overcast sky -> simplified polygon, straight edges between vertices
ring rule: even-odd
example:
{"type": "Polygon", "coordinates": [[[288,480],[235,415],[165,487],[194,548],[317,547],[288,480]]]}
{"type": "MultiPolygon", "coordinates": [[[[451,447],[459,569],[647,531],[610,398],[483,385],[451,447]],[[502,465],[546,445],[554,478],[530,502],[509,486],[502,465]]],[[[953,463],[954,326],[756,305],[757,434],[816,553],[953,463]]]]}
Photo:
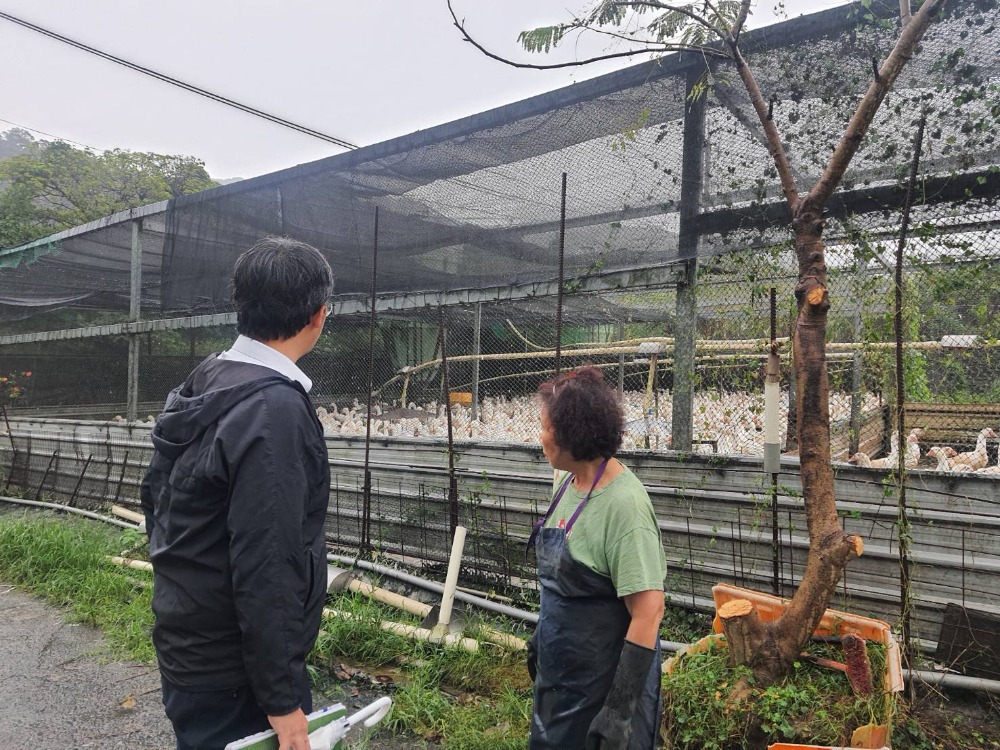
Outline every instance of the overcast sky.
{"type": "MultiPolygon", "coordinates": [[[[358,145],[376,143],[573,83],[643,59],[550,71],[519,70],[488,59],[461,38],[441,0],[0,0],[2,11],[127,60],[358,145]]],[[[0,18],[0,131],[16,124],[97,149],[120,148],[197,156],[215,178],[250,177],[339,153],[343,149],[164,84],[0,18]]],[[[498,53],[538,62],[557,59],[552,55],[527,57],[515,43],[519,30],[569,19],[571,11],[589,6],[587,0],[452,0],[473,35],[498,53]]],[[[791,17],[842,4],[844,0],[787,0],[787,12],[791,17]]],[[[561,59],[607,51],[602,42],[579,47],[568,43],[561,59]]],[[[761,1],[750,26],[774,23],[773,2],[761,1]]]]}

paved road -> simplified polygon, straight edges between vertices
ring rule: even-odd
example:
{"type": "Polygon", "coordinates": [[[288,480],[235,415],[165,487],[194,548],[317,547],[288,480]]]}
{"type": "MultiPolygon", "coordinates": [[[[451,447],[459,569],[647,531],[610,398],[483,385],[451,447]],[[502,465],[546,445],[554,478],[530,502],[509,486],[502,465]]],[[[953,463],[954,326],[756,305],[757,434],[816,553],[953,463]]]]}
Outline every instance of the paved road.
{"type": "MultiPolygon", "coordinates": [[[[154,666],[107,661],[104,638],[97,629],[67,622],[62,610],[0,582],[0,748],[24,750],[173,750],[173,734],[162,709],[159,672],[154,666]]],[[[424,747],[423,743],[381,738],[370,743],[371,750],[413,750],[424,747]]],[[[356,711],[353,700],[335,697],[356,711]]],[[[360,705],[373,698],[359,697],[357,701],[360,705]]]]}
{"type": "Polygon", "coordinates": [[[103,635],[95,629],[67,622],[62,611],[0,582],[0,747],[39,750],[82,750],[90,748],[105,750],[167,750],[174,747],[172,732],[161,708],[158,670],[151,666],[105,661],[103,635]]]}

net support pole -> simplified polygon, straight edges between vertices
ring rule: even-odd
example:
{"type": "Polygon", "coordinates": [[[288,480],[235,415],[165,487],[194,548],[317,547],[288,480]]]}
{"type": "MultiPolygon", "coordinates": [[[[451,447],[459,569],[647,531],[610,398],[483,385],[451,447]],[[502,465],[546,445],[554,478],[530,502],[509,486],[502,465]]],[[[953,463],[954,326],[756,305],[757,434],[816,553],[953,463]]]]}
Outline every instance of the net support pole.
{"type": "Polygon", "coordinates": [[[442,388],[447,430],[447,449],[449,485],[447,492],[447,497],[449,513],[449,532],[453,537],[459,524],[459,507],[455,458],[448,361],[447,356],[447,335],[444,316],[444,307],[440,305],[438,309],[439,321],[439,341],[442,388]]]}
{"type": "Polygon", "coordinates": [[[379,233],[379,209],[376,205],[374,213],[374,228],[370,293],[370,311],[367,386],[366,407],[366,424],[363,479],[362,516],[360,534],[360,552],[365,555],[372,550],[370,534],[371,520],[372,478],[370,466],[371,426],[372,420],[374,380],[374,345],[377,326],[377,287],[378,281],[377,268],[379,233]]]}
{"type": "Polygon", "coordinates": [[[863,384],[863,360],[862,345],[864,337],[864,301],[867,287],[866,282],[868,261],[864,260],[860,262],[859,272],[856,278],[857,289],[855,296],[855,307],[853,316],[854,340],[858,346],[854,351],[852,357],[852,379],[850,417],[850,434],[848,451],[849,455],[853,455],[859,451],[861,447],[862,418],[863,402],[862,394],[863,384]]]}
{"type": "Polygon", "coordinates": [[[561,195],[558,256],[558,284],[557,291],[555,359],[554,365],[555,375],[560,375],[561,369],[562,321],[564,294],[564,266],[565,244],[566,212],[567,180],[567,173],[563,172],[561,176],[561,195]]]}
{"type": "Polygon", "coordinates": [[[915,653],[912,637],[911,609],[913,602],[911,597],[912,563],[910,556],[911,533],[909,511],[907,506],[905,457],[907,450],[904,409],[905,387],[903,352],[904,326],[904,275],[903,270],[905,250],[907,245],[911,209],[919,173],[920,161],[926,118],[926,112],[919,122],[913,144],[913,153],[895,258],[894,295],[895,373],[896,377],[895,400],[896,429],[898,433],[898,444],[896,474],[898,485],[898,508],[897,529],[899,545],[901,621],[901,635],[904,665],[911,666],[915,653]]]}
{"type": "MultiPolygon", "coordinates": [[[[619,393],[624,393],[625,367],[625,355],[623,353],[619,355],[618,362],[618,389],[619,393]]],[[[620,342],[625,339],[625,325],[623,321],[618,321],[618,338],[620,342]]]]}
{"type": "Polygon", "coordinates": [[[696,65],[688,71],[686,86],[686,107],[684,120],[681,199],[678,238],[678,255],[684,265],[684,278],[678,282],[675,306],[676,320],[673,385],[672,392],[672,449],[680,451],[691,451],[693,436],[694,367],[697,332],[697,278],[699,235],[696,225],[703,191],[706,97],[693,94],[704,70],[696,65]]]}
{"type": "Polygon", "coordinates": [[[472,420],[478,419],[479,410],[478,405],[480,397],[480,370],[481,340],[482,312],[482,302],[476,303],[475,312],[473,338],[473,352],[475,356],[472,363],[472,396],[470,416],[472,420]]]}
{"type": "Polygon", "coordinates": [[[776,287],[770,287],[770,329],[771,341],[766,366],[764,390],[765,402],[764,427],[764,473],[770,476],[770,488],[772,515],[772,593],[776,596],[780,595],[780,551],[778,493],[778,475],[780,468],[780,441],[779,418],[780,382],[780,361],[779,348],[776,338],[776,287]]]}
{"type": "MultiPolygon", "coordinates": [[[[130,271],[130,290],[129,321],[138,324],[141,314],[141,290],[142,276],[141,219],[132,220],[130,271]]],[[[131,331],[128,335],[128,362],[127,373],[126,418],[128,422],[136,422],[138,415],[138,392],[140,343],[138,331],[131,331]]]]}

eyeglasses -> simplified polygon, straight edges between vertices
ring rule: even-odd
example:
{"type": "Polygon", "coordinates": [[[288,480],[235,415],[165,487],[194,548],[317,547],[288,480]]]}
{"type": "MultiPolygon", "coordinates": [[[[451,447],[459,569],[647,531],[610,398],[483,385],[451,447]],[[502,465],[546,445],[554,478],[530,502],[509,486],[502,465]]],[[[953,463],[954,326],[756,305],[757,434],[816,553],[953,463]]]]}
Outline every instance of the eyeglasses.
{"type": "Polygon", "coordinates": [[[329,317],[332,313],[333,309],[333,302],[332,298],[326,300],[324,304],[324,320],[329,317]]]}

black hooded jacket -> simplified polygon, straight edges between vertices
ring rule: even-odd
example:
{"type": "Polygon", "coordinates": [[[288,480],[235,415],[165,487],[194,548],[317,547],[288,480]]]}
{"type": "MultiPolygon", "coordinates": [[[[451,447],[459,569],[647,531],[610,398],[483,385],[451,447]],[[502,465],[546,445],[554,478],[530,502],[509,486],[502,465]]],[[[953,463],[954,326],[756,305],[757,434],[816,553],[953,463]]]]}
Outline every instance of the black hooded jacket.
{"type": "Polygon", "coordinates": [[[323,528],[329,497],[329,469],[322,428],[302,386],[266,367],[217,359],[214,355],[198,366],[181,386],[171,392],[151,434],[155,450],[140,491],[154,570],[154,641],[162,676],[178,688],[195,692],[250,686],[261,708],[269,715],[284,715],[299,707],[305,659],[317,637],[326,587],[326,564],[323,528]]]}

